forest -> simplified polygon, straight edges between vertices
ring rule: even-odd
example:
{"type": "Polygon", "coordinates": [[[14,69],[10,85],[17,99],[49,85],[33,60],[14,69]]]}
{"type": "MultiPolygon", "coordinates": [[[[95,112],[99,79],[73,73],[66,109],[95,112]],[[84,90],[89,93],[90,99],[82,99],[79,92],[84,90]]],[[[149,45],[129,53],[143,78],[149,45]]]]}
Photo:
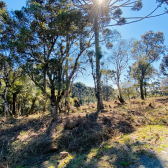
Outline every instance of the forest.
{"type": "MultiPolygon", "coordinates": [[[[122,26],[126,24],[132,24],[168,13],[167,8],[168,0],[156,0],[156,8],[146,16],[134,17],[134,12],[140,11],[143,7],[143,0],[71,0],[27,0],[26,5],[19,10],[9,11],[5,2],[1,0],[0,5],[0,167],[42,167],[46,168],[63,167],[109,167],[125,168],[131,165],[138,168],[138,162],[136,162],[135,154],[141,159],[148,152],[141,142],[133,142],[131,138],[136,136],[134,132],[138,129],[142,129],[140,139],[150,139],[157,149],[164,148],[168,159],[168,143],[161,147],[155,144],[164,144],[162,134],[168,135],[167,129],[168,123],[168,76],[168,54],[163,31],[155,32],[151,30],[143,33],[138,41],[133,37],[129,39],[123,39],[121,33],[112,27],[115,25],[122,26]],[[87,77],[85,83],[75,81],[86,74],[92,76],[95,87],[87,86],[87,77]],[[153,15],[154,11],[162,6],[166,7],[161,15],[153,15]],[[124,17],[125,7],[132,11],[132,18],[124,17]],[[100,161],[104,157],[107,152],[109,159],[114,154],[117,159],[100,161]],[[145,130],[150,137],[142,136],[145,130]],[[156,65],[160,59],[159,70],[156,65]],[[116,148],[119,142],[121,148],[116,148]],[[121,152],[124,158],[120,157],[121,152]],[[142,126],[145,126],[143,131],[142,126]]],[[[164,168],[168,165],[165,160],[163,164],[157,160],[155,166],[164,168]]],[[[148,168],[154,168],[151,164],[148,168]]]]}

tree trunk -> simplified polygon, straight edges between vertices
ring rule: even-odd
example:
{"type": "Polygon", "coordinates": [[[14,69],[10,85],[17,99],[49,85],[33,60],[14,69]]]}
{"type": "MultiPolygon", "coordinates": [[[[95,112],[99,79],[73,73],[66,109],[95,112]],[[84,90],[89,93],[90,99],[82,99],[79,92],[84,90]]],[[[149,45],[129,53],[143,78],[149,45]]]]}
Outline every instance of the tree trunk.
{"type": "Polygon", "coordinates": [[[46,79],[46,75],[47,71],[46,73],[46,68],[44,68],[44,93],[43,106],[43,112],[47,111],[46,110],[46,96],[47,98],[46,93],[46,83],[47,83],[46,79]]]}
{"type": "Polygon", "coordinates": [[[12,115],[12,114],[6,100],[2,98],[4,105],[4,110],[5,114],[6,112],[11,115],[12,115]]]}
{"type": "Polygon", "coordinates": [[[144,100],[143,85],[143,80],[141,80],[140,83],[140,89],[141,99],[144,100]]]}
{"type": "Polygon", "coordinates": [[[12,115],[12,112],[11,112],[6,99],[6,96],[8,88],[7,85],[2,95],[1,96],[2,100],[4,104],[4,111],[6,116],[6,112],[11,115],[12,115]]]}
{"type": "Polygon", "coordinates": [[[69,115],[70,105],[70,95],[68,89],[65,93],[65,110],[66,110],[68,115],[69,115]]]}
{"type": "Polygon", "coordinates": [[[146,86],[144,87],[145,93],[145,99],[147,96],[146,86]]]}
{"type": "Polygon", "coordinates": [[[128,93],[127,95],[130,102],[130,94],[129,93],[130,93],[128,88],[128,93]]]}
{"type": "Polygon", "coordinates": [[[17,113],[16,112],[16,102],[17,94],[15,93],[13,93],[13,108],[12,112],[15,117],[17,113]]]}
{"type": "Polygon", "coordinates": [[[119,93],[118,100],[119,98],[120,103],[124,104],[123,103],[125,102],[123,98],[122,97],[121,88],[120,90],[119,82],[117,85],[119,93]]]}
{"type": "Polygon", "coordinates": [[[55,87],[51,88],[51,112],[53,119],[56,119],[57,115],[58,105],[56,103],[55,88],[53,88],[55,87]],[[57,106],[57,107],[56,108],[56,106],[57,106]]]}
{"type": "Polygon", "coordinates": [[[21,114],[22,102],[19,102],[19,106],[18,104],[19,107],[18,112],[20,116],[21,114]]]}
{"type": "MultiPolygon", "coordinates": [[[[67,57],[66,62],[66,86],[68,84],[69,76],[68,72],[69,62],[68,60],[69,56],[69,37],[67,34],[66,48],[67,52],[66,50],[66,59],[67,57]]],[[[70,104],[70,96],[69,92],[70,88],[68,87],[66,88],[68,88],[65,92],[65,110],[69,116],[70,104]]]]}
{"type": "Polygon", "coordinates": [[[32,104],[30,109],[28,113],[27,112],[27,116],[33,113],[31,112],[33,111],[36,100],[36,99],[35,97],[32,101],[32,104]]]}
{"type": "Polygon", "coordinates": [[[100,61],[101,57],[100,56],[99,41],[99,32],[98,17],[98,12],[96,9],[94,21],[94,26],[95,40],[95,44],[96,60],[96,76],[97,86],[96,91],[97,105],[97,109],[98,111],[102,109],[103,109],[102,93],[101,86],[101,80],[100,65],[100,61]]]}

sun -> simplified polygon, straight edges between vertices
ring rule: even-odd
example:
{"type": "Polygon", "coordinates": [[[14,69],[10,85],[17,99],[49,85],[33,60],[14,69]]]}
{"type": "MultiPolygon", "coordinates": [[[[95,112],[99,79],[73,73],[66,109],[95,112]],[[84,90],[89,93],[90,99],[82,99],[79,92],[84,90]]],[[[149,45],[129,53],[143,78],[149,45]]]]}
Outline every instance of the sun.
{"type": "Polygon", "coordinates": [[[100,5],[101,4],[103,3],[103,0],[98,0],[100,5]]]}

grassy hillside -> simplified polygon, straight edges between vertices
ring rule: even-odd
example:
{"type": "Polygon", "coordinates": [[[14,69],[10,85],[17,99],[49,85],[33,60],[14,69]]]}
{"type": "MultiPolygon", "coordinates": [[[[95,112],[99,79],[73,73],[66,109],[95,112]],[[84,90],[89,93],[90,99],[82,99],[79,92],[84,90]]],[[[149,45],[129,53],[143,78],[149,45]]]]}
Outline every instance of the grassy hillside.
{"type": "Polygon", "coordinates": [[[30,115],[29,117],[20,117],[16,119],[8,118],[0,118],[0,167],[28,168],[31,167],[38,168],[42,167],[47,168],[61,168],[66,167],[70,168],[91,167],[111,167],[115,168],[136,167],[140,164],[140,160],[145,156],[143,159],[152,158],[156,159],[157,155],[164,155],[168,153],[168,98],[164,97],[157,98],[151,98],[144,101],[136,99],[127,102],[123,105],[116,101],[104,102],[105,109],[98,113],[96,111],[96,103],[89,106],[83,106],[77,109],[73,107],[69,116],[60,114],[55,122],[51,119],[50,113],[30,115]]]}

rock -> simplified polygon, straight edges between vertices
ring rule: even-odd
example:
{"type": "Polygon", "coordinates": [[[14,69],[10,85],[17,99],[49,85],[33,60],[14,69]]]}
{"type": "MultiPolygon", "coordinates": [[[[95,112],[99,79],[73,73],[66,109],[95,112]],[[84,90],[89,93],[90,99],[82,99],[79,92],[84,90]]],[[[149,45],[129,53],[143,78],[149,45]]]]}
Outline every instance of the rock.
{"type": "Polygon", "coordinates": [[[53,144],[50,144],[46,149],[44,152],[46,153],[50,153],[57,152],[58,151],[58,147],[53,144]]]}
{"type": "Polygon", "coordinates": [[[60,152],[59,156],[60,156],[61,159],[63,159],[67,157],[68,157],[69,153],[67,152],[60,152]]]}
{"type": "Polygon", "coordinates": [[[78,124],[78,121],[70,119],[70,120],[67,121],[64,127],[66,129],[71,129],[75,128],[78,124]]]}

